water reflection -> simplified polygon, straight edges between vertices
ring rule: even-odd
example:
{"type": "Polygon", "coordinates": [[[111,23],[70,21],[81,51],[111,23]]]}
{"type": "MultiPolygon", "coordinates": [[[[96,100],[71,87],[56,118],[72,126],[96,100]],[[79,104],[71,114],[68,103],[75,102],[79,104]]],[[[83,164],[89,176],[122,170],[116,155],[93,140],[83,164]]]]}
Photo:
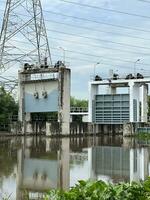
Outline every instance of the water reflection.
{"type": "Polygon", "coordinates": [[[38,197],[44,192],[48,191],[51,188],[55,189],[59,188],[64,189],[69,189],[69,138],[60,140],[53,140],[49,139],[45,140],[38,138],[23,138],[22,144],[22,148],[18,152],[18,162],[17,185],[17,195],[16,199],[19,200],[25,199],[24,194],[26,197],[28,192],[28,196],[37,196],[32,193],[36,193],[38,197]],[[22,192],[24,189],[25,193],[22,192]]]}
{"type": "Polygon", "coordinates": [[[150,165],[150,150],[148,142],[139,141],[131,139],[121,138],[123,137],[90,137],[62,138],[64,139],[56,138],[30,137],[16,138],[0,138],[0,199],[2,199],[2,195],[11,194],[11,199],[24,200],[27,196],[31,199],[40,199],[43,195],[43,193],[51,188],[59,188],[67,190],[71,186],[72,186],[80,179],[92,179],[97,180],[101,179],[107,181],[115,183],[121,181],[133,181],[144,180],[150,173],[149,167],[150,165]]]}

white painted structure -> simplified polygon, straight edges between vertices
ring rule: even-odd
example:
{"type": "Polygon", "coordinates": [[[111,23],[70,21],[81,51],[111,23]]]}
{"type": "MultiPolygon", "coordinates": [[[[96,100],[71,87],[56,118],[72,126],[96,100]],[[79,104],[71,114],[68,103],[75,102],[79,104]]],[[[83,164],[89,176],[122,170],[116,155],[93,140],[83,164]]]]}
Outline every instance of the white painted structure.
{"type": "Polygon", "coordinates": [[[86,107],[71,107],[70,110],[70,122],[72,122],[72,117],[74,116],[78,116],[76,115],[81,116],[82,116],[82,122],[83,122],[87,123],[88,121],[88,108],[86,107]]]}
{"type": "MultiPolygon", "coordinates": [[[[88,122],[94,122],[93,119],[93,112],[95,112],[93,104],[93,102],[96,98],[96,95],[100,95],[102,94],[101,89],[102,86],[105,86],[110,89],[109,90],[105,89],[108,91],[104,94],[115,95],[117,94],[117,88],[124,87],[128,88],[129,102],[129,117],[128,122],[147,122],[147,114],[148,108],[147,104],[148,88],[148,83],[150,83],[150,78],[144,78],[142,79],[119,79],[115,80],[111,79],[99,81],[90,81],[89,84],[89,104],[88,111],[89,115],[88,122]],[[135,111],[136,109],[136,113],[135,111]]],[[[121,95],[123,94],[118,93],[121,95]]]]}
{"type": "Polygon", "coordinates": [[[19,77],[19,110],[18,117],[20,122],[23,122],[23,133],[32,132],[31,125],[31,113],[39,113],[58,112],[58,121],[60,124],[60,134],[68,135],[70,131],[70,70],[64,66],[54,67],[44,66],[36,68],[33,66],[28,65],[29,67],[21,70],[18,75],[19,77]]]}

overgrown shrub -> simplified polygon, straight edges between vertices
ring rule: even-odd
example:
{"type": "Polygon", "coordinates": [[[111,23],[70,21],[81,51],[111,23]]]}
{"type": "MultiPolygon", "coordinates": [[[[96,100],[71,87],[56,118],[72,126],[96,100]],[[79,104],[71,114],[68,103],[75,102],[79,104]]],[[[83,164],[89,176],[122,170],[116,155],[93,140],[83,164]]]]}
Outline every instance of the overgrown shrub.
{"type": "Polygon", "coordinates": [[[86,181],[81,181],[68,191],[54,190],[50,190],[45,197],[45,200],[150,200],[150,178],[148,178],[145,182],[141,182],[137,183],[136,182],[128,183],[121,183],[114,185],[110,184],[106,184],[106,183],[102,181],[98,181],[94,182],[90,181],[84,182],[86,181]]]}

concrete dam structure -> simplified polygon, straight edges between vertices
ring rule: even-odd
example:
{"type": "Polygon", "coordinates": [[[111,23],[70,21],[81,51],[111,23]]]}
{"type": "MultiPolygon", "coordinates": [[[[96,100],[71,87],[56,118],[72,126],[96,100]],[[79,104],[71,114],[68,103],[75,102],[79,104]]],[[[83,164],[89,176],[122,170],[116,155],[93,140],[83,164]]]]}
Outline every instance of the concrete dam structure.
{"type": "MultiPolygon", "coordinates": [[[[23,70],[19,71],[19,112],[18,114],[19,122],[21,122],[21,133],[33,133],[33,125],[31,117],[32,115],[37,113],[40,114],[53,113],[57,113],[58,115],[59,132],[66,135],[70,133],[70,69],[67,68],[62,64],[54,67],[50,67],[43,65],[37,68],[26,63],[23,70]]],[[[48,123],[45,128],[49,129],[48,123]]],[[[48,133],[51,130],[47,130],[48,133]]]]}

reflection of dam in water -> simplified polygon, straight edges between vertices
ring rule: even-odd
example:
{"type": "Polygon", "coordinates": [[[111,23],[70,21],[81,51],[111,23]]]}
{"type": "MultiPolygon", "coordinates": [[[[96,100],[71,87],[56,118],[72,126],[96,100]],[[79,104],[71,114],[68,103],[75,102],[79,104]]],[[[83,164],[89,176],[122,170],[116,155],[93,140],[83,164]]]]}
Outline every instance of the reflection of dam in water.
{"type": "Polygon", "coordinates": [[[146,143],[137,140],[118,137],[92,137],[58,138],[28,137],[24,138],[18,137],[20,138],[4,138],[0,138],[0,163],[1,168],[0,173],[0,200],[1,198],[1,194],[11,194],[12,200],[25,200],[24,195],[28,195],[29,199],[40,199],[44,192],[52,188],[62,188],[67,189],[77,183],[77,181],[82,179],[86,180],[90,178],[96,180],[102,179],[103,180],[113,182],[138,180],[143,179],[149,175],[150,148],[145,146],[146,143]]]}
{"type": "Polygon", "coordinates": [[[133,181],[144,180],[149,174],[149,156],[147,148],[133,149],[118,147],[109,147],[103,146],[105,147],[95,147],[90,149],[89,151],[89,155],[91,158],[91,178],[98,179],[103,179],[103,177],[105,177],[107,181],[108,180],[115,182],[122,181],[129,181],[127,180],[133,181]]]}
{"type": "MultiPolygon", "coordinates": [[[[59,188],[64,189],[68,189],[69,187],[69,139],[62,140],[61,143],[61,149],[57,150],[53,152],[49,151],[48,147],[44,149],[44,145],[43,148],[43,152],[39,152],[39,154],[37,158],[35,152],[30,149],[30,145],[32,144],[32,141],[28,140],[24,141],[24,146],[18,153],[18,170],[17,191],[17,200],[24,200],[24,199],[28,192],[28,197],[31,198],[31,197],[37,199],[41,197],[39,196],[44,196],[41,194],[51,189],[55,189],[59,188]],[[25,194],[21,191],[26,191],[26,193],[25,194]]],[[[40,150],[37,145],[37,147],[36,151],[40,150]]]]}
{"type": "Polygon", "coordinates": [[[87,139],[81,138],[48,139],[44,140],[28,138],[23,141],[22,148],[18,152],[18,163],[17,186],[17,200],[21,200],[24,199],[24,195],[22,191],[26,191],[26,195],[32,199],[36,199],[40,197],[46,191],[52,188],[57,189],[55,188],[67,189],[75,184],[78,180],[85,179],[90,179],[97,180],[101,179],[107,181],[114,182],[123,181],[144,180],[149,174],[149,158],[150,152],[148,148],[141,148],[125,147],[122,146],[122,142],[117,144],[113,146],[108,145],[108,146],[105,145],[106,140],[97,138],[91,138],[87,139]],[[93,147],[93,139],[98,144],[93,147]],[[101,146],[98,146],[100,142],[101,146]],[[75,148],[76,145],[79,148],[75,148]],[[104,141],[104,146],[102,144],[104,141]]]}

